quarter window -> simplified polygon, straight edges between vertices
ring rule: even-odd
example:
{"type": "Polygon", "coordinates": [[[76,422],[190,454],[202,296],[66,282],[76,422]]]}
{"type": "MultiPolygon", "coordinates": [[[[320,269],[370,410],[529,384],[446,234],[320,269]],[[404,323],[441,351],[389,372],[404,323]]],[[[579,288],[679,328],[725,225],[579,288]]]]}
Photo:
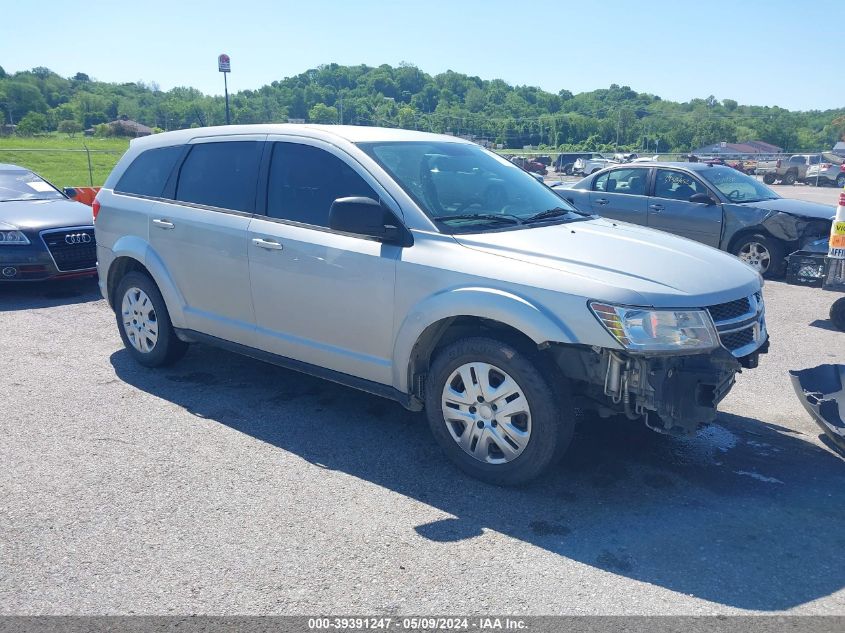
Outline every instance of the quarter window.
{"type": "Polygon", "coordinates": [[[146,150],[136,157],[121,177],[115,187],[116,192],[155,197],[161,196],[168,179],[183,148],[181,145],[146,150]]]}
{"type": "Polygon", "coordinates": [[[609,193],[613,193],[633,195],[644,195],[646,188],[646,177],[648,172],[644,169],[635,168],[633,169],[618,169],[607,172],[596,178],[594,185],[594,190],[609,193]]]}
{"type": "Polygon", "coordinates": [[[658,169],[655,182],[655,196],[661,198],[688,201],[691,196],[697,193],[708,193],[705,187],[698,181],[687,174],[677,171],[658,169]]]}
{"type": "Polygon", "coordinates": [[[338,198],[357,196],[369,197],[378,200],[379,196],[373,190],[351,167],[337,157],[324,150],[312,146],[294,143],[279,142],[274,144],[269,173],[267,211],[269,217],[284,219],[324,227],[329,226],[329,213],[332,203],[338,198]]]}
{"type": "Polygon", "coordinates": [[[227,141],[196,144],[191,150],[181,168],[176,193],[177,200],[251,213],[254,209],[259,164],[263,143],[258,141],[227,141]]]}

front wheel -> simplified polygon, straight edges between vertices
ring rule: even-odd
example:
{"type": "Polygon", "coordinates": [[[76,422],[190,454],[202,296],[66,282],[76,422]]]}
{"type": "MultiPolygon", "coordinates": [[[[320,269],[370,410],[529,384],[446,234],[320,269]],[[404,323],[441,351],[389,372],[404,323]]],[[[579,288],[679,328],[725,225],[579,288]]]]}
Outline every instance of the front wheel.
{"type": "Polygon", "coordinates": [[[771,185],[775,183],[775,175],[770,173],[768,173],[763,176],[763,182],[768,185],[771,185]]]}
{"type": "Polygon", "coordinates": [[[838,188],[845,188],[845,173],[838,175],[835,182],[835,186],[838,188]]]}
{"type": "Polygon", "coordinates": [[[785,185],[794,185],[797,179],[797,174],[794,172],[787,172],[783,178],[782,183],[785,185]]]}
{"type": "Polygon", "coordinates": [[[753,234],[741,238],[736,242],[731,251],[734,255],[753,268],[767,279],[776,279],[783,276],[786,264],[784,248],[781,242],[767,235],[759,234],[753,234]]]}
{"type": "Polygon", "coordinates": [[[436,440],[447,455],[461,470],[485,482],[500,485],[517,485],[538,477],[558,460],[571,442],[575,417],[566,384],[562,378],[553,384],[549,382],[550,372],[540,371],[538,363],[509,345],[492,339],[479,337],[459,340],[439,351],[431,367],[426,384],[426,408],[429,425],[436,440]]]}
{"type": "Polygon", "coordinates": [[[123,277],[117,288],[115,310],[118,328],[125,347],[138,363],[147,367],[156,367],[170,365],[183,356],[187,349],[187,343],[178,339],[171,323],[164,299],[154,281],[147,275],[133,270],[123,277]]]}

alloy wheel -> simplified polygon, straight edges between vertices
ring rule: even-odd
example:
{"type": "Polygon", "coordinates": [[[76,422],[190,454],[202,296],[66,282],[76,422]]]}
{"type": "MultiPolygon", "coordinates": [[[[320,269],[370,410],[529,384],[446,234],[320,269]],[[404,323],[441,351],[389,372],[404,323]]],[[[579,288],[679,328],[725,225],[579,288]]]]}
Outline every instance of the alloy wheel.
{"type": "Polygon", "coordinates": [[[739,259],[740,259],[760,273],[763,274],[767,271],[771,263],[771,255],[768,249],[762,244],[758,242],[747,242],[740,250],[738,254],[739,259]]]}
{"type": "Polygon", "coordinates": [[[144,291],[136,287],[130,287],[124,294],[121,307],[122,319],[124,330],[132,346],[141,353],[149,353],[154,349],[158,339],[158,323],[152,302],[144,291]]]}
{"type": "Polygon", "coordinates": [[[489,363],[475,362],[462,365],[451,374],[442,391],[442,413],[448,431],[457,444],[468,454],[479,461],[492,464],[501,464],[511,462],[521,454],[529,443],[531,432],[531,412],[525,393],[518,383],[504,371],[489,363]]]}

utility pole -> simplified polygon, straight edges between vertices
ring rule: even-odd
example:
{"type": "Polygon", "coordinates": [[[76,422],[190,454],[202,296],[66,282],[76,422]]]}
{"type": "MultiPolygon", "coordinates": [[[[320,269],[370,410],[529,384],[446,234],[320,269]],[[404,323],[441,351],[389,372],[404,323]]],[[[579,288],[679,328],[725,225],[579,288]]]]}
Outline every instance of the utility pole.
{"type": "Polygon", "coordinates": [[[343,125],[343,97],[341,94],[339,97],[339,112],[340,124],[343,125]]]}

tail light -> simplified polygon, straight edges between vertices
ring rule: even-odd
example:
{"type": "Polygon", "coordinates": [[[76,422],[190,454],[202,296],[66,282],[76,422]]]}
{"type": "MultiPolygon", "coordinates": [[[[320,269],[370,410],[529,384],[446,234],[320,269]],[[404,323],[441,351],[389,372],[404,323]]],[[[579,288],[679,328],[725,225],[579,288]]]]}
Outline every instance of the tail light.
{"type": "Polygon", "coordinates": [[[845,172],[845,163],[844,163],[840,165],[840,171],[845,172]]]}
{"type": "Polygon", "coordinates": [[[98,215],[101,207],[99,200],[95,198],[95,199],[92,204],[92,206],[93,220],[96,221],[98,215]]]}

